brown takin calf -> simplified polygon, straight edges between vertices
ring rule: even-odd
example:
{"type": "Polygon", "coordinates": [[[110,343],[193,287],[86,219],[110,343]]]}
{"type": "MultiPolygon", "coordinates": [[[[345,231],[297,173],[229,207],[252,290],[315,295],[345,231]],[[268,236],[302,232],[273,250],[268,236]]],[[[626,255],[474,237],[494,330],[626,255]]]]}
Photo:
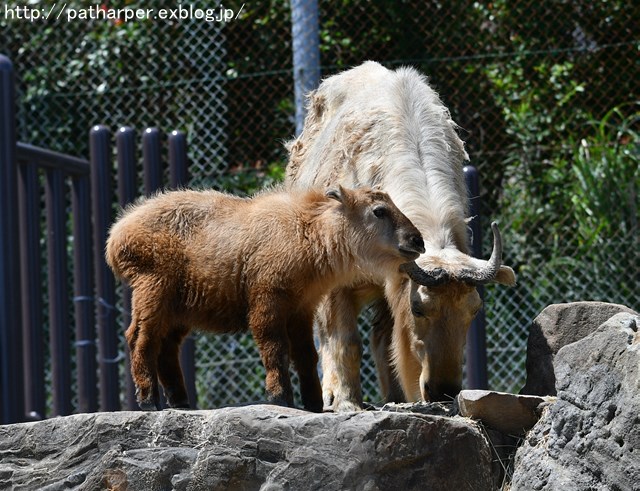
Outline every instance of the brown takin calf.
{"type": "Polygon", "coordinates": [[[330,191],[266,192],[248,200],[212,191],[177,191],[161,194],[128,208],[113,226],[106,244],[106,259],[115,274],[130,283],[132,290],[132,322],[125,335],[131,352],[131,370],[140,407],[149,411],[159,406],[158,377],[171,407],[188,407],[188,400],[179,360],[179,346],[192,327],[215,332],[235,332],[249,328],[257,344],[266,372],[267,398],[274,403],[293,406],[293,393],[288,369],[290,357],[299,375],[302,400],[306,410],[322,411],[322,396],[317,370],[317,356],[313,339],[313,316],[321,297],[338,286],[350,284],[353,277],[362,278],[362,273],[375,277],[398,271],[400,265],[416,259],[425,249],[420,233],[383,192],[367,189],[348,190],[341,187],[330,191]]]}

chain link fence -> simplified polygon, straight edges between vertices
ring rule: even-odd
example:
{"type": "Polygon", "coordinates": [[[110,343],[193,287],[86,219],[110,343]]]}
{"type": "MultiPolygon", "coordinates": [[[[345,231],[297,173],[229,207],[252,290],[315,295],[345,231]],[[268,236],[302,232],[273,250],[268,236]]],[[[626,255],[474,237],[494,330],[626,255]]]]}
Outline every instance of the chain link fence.
{"type": "MultiPolygon", "coordinates": [[[[485,302],[490,383],[493,389],[516,391],[523,385],[527,334],[531,319],[550,303],[578,300],[618,301],[639,310],[640,250],[638,227],[639,94],[638,33],[639,6],[620,1],[556,1],[430,2],[377,0],[332,2],[321,0],[318,6],[320,61],[323,77],[372,58],[392,68],[411,64],[427,75],[458,123],[473,164],[479,168],[482,181],[483,230],[489,231],[489,220],[499,219],[505,240],[505,262],[517,269],[517,288],[487,287],[485,302]]],[[[88,156],[87,131],[94,124],[185,130],[188,134],[192,185],[248,193],[282,179],[286,156],[283,143],[295,133],[294,79],[290,3],[285,1],[255,2],[230,1],[214,8],[202,2],[172,5],[152,0],[95,5],[97,20],[67,19],[69,10],[50,20],[19,17],[18,4],[5,4],[0,15],[0,51],[12,58],[18,73],[20,140],[79,156],[88,156]],[[116,8],[171,10],[176,18],[124,20],[116,8]],[[178,8],[192,8],[183,19],[178,8]]],[[[197,336],[198,406],[207,408],[262,398],[263,370],[250,336],[197,336]]],[[[368,344],[367,312],[361,322],[365,349],[362,376],[366,401],[381,400],[368,344]]],[[[54,3],[33,1],[27,8],[49,10],[54,3]]],[[[66,9],[88,8],[83,2],[67,2],[66,9]]]]}

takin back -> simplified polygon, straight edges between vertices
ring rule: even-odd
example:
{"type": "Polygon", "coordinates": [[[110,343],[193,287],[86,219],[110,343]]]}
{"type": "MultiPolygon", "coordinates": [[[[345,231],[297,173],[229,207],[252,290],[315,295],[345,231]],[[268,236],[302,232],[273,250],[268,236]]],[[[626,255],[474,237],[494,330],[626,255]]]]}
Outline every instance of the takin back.
{"type": "Polygon", "coordinates": [[[317,355],[313,339],[313,314],[323,295],[363,274],[375,277],[398,271],[401,265],[412,261],[425,251],[421,234],[384,192],[365,188],[352,190],[339,187],[328,191],[265,192],[252,198],[241,198],[213,191],[182,190],[163,193],[128,207],[111,229],[106,245],[106,260],[116,275],[129,283],[132,289],[132,321],[125,335],[131,354],[131,371],[140,407],[148,411],[159,407],[158,378],[171,407],[190,407],[179,359],[180,345],[192,328],[222,333],[250,329],[257,344],[266,372],[266,389],[268,400],[277,404],[293,406],[293,394],[289,373],[290,358],[299,375],[302,400],[305,408],[314,411],[322,411],[322,395],[317,370],[317,355]]]}

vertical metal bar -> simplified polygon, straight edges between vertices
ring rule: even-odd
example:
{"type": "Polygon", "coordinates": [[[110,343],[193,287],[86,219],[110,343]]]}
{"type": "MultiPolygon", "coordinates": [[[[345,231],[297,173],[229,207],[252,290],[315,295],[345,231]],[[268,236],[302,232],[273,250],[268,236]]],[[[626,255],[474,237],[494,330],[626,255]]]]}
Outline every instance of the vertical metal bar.
{"type": "Polygon", "coordinates": [[[168,136],[169,150],[170,188],[176,189],[187,185],[189,179],[186,135],[183,133],[178,131],[174,131],[168,136]]]}
{"type": "Polygon", "coordinates": [[[61,170],[47,170],[46,177],[45,195],[47,222],[47,252],[48,274],[49,307],[50,344],[52,371],[53,415],[67,415],[72,413],[71,400],[71,380],[68,294],[67,287],[67,249],[66,216],[64,193],[64,176],[61,170]]]}
{"type": "MultiPolygon", "coordinates": [[[[484,310],[481,310],[473,320],[467,336],[466,363],[467,384],[470,389],[488,389],[487,363],[486,340],[486,323],[484,310]]],[[[482,244],[480,216],[481,210],[479,179],[478,172],[474,166],[464,166],[464,174],[470,201],[470,215],[475,218],[470,223],[472,242],[472,250],[474,257],[482,258],[482,244]]],[[[484,289],[481,285],[477,287],[478,291],[484,301],[484,289]]]]}
{"type": "Polygon", "coordinates": [[[21,324],[20,294],[19,247],[18,239],[16,149],[14,72],[12,64],[7,57],[0,55],[0,423],[12,423],[25,420],[21,324]]]}
{"type": "MultiPolygon", "coordinates": [[[[136,183],[137,179],[135,152],[135,130],[129,127],[121,127],[116,134],[117,161],[118,171],[118,193],[119,205],[123,208],[135,200],[137,193],[136,183]]],[[[125,377],[126,409],[131,410],[135,410],[139,409],[136,401],[135,392],[135,387],[131,376],[130,367],[130,354],[127,346],[125,352],[126,362],[125,377]]],[[[127,329],[131,321],[131,290],[129,286],[125,284],[122,287],[123,328],[127,329]]]]}
{"type": "MultiPolygon", "coordinates": [[[[183,132],[173,131],[168,137],[169,151],[170,187],[176,189],[186,186],[189,180],[186,136],[183,132]]],[[[195,339],[190,335],[185,340],[182,347],[181,356],[181,366],[184,374],[190,405],[194,409],[197,405],[197,395],[195,381],[195,339]]]]}
{"type": "Polygon", "coordinates": [[[161,143],[160,138],[160,131],[155,128],[148,128],[144,131],[143,138],[143,154],[144,180],[145,194],[151,195],[162,187],[161,143]]]}
{"type": "Polygon", "coordinates": [[[116,134],[117,162],[118,166],[118,194],[120,207],[124,207],[135,200],[137,193],[136,183],[137,179],[135,151],[135,129],[128,127],[121,127],[116,134]]]}
{"type": "Polygon", "coordinates": [[[41,221],[40,210],[40,196],[37,167],[30,163],[21,163],[18,167],[18,206],[21,250],[20,271],[21,277],[23,354],[24,362],[25,411],[30,419],[39,420],[45,418],[46,413],[45,375],[43,341],[43,294],[41,269],[42,265],[40,249],[40,225],[41,221]]]}
{"type": "MultiPolygon", "coordinates": [[[[148,128],[144,131],[142,140],[143,146],[143,166],[144,174],[143,178],[145,195],[149,196],[153,194],[162,187],[162,168],[160,131],[155,128],[148,128]]],[[[160,397],[160,407],[166,407],[166,401],[161,390],[160,397]]]]}
{"type": "Polygon", "coordinates": [[[91,207],[90,184],[89,176],[82,176],[72,178],[73,245],[74,249],[74,304],[76,328],[76,351],[78,395],[78,404],[77,411],[82,412],[94,412],[98,410],[96,348],[96,333],[94,327],[94,311],[91,227],[91,207]]]}
{"type": "Polygon", "coordinates": [[[292,18],[292,32],[295,100],[296,113],[295,117],[296,123],[296,136],[302,132],[306,110],[305,98],[307,93],[317,88],[320,80],[320,62],[318,6],[317,0],[291,0],[292,18]]]}
{"type": "Polygon", "coordinates": [[[100,392],[100,405],[102,411],[114,411],[120,409],[119,394],[118,365],[120,358],[118,354],[118,339],[116,327],[115,290],[115,280],[104,259],[104,248],[112,218],[111,150],[109,129],[103,126],[94,126],[90,132],[91,189],[94,223],[94,266],[96,285],[98,338],[99,342],[100,392]]]}

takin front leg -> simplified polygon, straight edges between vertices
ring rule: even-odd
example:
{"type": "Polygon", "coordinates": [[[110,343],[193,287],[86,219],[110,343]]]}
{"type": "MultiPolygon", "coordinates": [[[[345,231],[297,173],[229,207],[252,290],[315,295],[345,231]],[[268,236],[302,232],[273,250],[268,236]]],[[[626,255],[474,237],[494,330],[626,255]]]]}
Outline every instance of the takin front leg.
{"type": "Polygon", "coordinates": [[[250,308],[249,317],[249,326],[259,350],[262,361],[266,371],[266,388],[267,398],[270,403],[285,406],[293,407],[293,394],[289,371],[289,355],[290,347],[283,313],[287,306],[282,306],[275,299],[264,299],[250,308]]]}
{"type": "Polygon", "coordinates": [[[319,333],[323,376],[322,381],[322,392],[325,406],[332,406],[335,412],[357,411],[362,409],[362,396],[360,380],[360,369],[362,353],[362,345],[357,325],[357,318],[359,310],[357,300],[353,291],[349,289],[338,289],[330,293],[322,302],[317,312],[317,318],[319,333]]]}
{"type": "Polygon", "coordinates": [[[305,312],[290,317],[287,323],[287,329],[291,349],[290,354],[300,380],[300,392],[304,408],[309,411],[318,412],[322,412],[323,406],[322,390],[320,384],[317,367],[318,357],[313,338],[313,314],[305,312]]]}
{"type": "Polygon", "coordinates": [[[372,322],[371,345],[377,371],[382,394],[386,402],[405,402],[405,399],[401,384],[398,380],[394,370],[391,365],[391,351],[393,323],[393,317],[386,299],[380,298],[371,305],[374,316],[372,322]]]}
{"type": "Polygon", "coordinates": [[[158,373],[160,382],[163,387],[168,404],[172,408],[176,408],[189,409],[190,407],[183,374],[180,364],[180,348],[185,337],[189,333],[189,329],[182,326],[172,326],[169,331],[168,335],[163,339],[160,352],[158,359],[158,373]]]}

